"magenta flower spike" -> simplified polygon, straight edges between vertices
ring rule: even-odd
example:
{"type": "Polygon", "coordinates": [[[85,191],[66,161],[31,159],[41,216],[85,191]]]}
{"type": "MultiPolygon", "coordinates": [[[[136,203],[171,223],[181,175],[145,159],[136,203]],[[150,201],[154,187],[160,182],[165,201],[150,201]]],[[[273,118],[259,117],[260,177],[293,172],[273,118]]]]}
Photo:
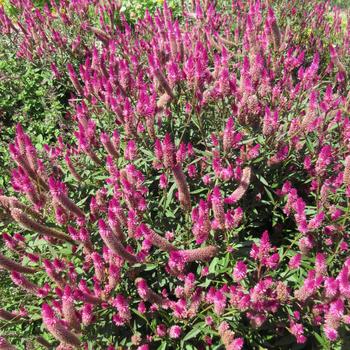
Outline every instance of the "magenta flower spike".
{"type": "Polygon", "coordinates": [[[16,350],[17,348],[9,343],[4,337],[0,337],[0,349],[3,350],[16,350]]]}
{"type": "Polygon", "coordinates": [[[35,272],[36,270],[32,268],[24,266],[12,260],[1,254],[0,255],[0,267],[8,271],[15,271],[19,273],[30,274],[36,273],[35,272]]]}
{"type": "Polygon", "coordinates": [[[17,313],[7,311],[3,309],[0,309],[0,319],[4,320],[5,321],[15,322],[22,317],[20,316],[22,315],[16,314],[17,313]]]}
{"type": "Polygon", "coordinates": [[[103,219],[99,220],[99,230],[101,237],[108,248],[116,254],[130,263],[133,264],[137,263],[137,260],[135,256],[128,252],[122,244],[118,239],[111,231],[107,226],[103,220],[101,220],[103,219]]]}
{"type": "Polygon", "coordinates": [[[73,243],[72,239],[67,235],[65,233],[61,232],[56,229],[46,226],[36,221],[28,216],[24,212],[14,207],[11,211],[11,215],[16,222],[21,226],[26,229],[37,232],[43,235],[72,243],[73,243]]]}
{"type": "Polygon", "coordinates": [[[78,333],[81,329],[80,322],[77,316],[77,312],[74,305],[74,295],[70,286],[68,285],[66,286],[65,286],[62,298],[62,312],[64,319],[67,323],[69,327],[75,329],[78,333]]]}
{"type": "Polygon", "coordinates": [[[165,299],[161,296],[157,294],[151,289],[149,287],[145,279],[141,278],[136,278],[135,282],[139,296],[145,301],[150,301],[148,302],[154,303],[160,306],[165,307],[167,306],[167,300],[165,299]]]}
{"type": "Polygon", "coordinates": [[[53,177],[49,177],[49,185],[50,191],[55,200],[56,200],[68,211],[72,213],[77,217],[80,218],[84,218],[85,216],[84,212],[71,200],[68,197],[66,193],[66,186],[62,183],[58,181],[56,181],[53,177]]]}
{"type": "Polygon", "coordinates": [[[61,321],[56,316],[52,308],[47,304],[42,304],[42,315],[43,321],[45,325],[48,330],[56,339],[65,344],[67,344],[77,348],[80,346],[80,341],[78,337],[72,332],[65,327],[61,321]]]}
{"type": "Polygon", "coordinates": [[[251,175],[252,173],[251,168],[248,167],[243,169],[242,173],[242,177],[241,177],[239,186],[237,188],[229,197],[225,198],[225,202],[229,204],[232,204],[236,202],[242,198],[248,189],[251,179],[251,175]]]}
{"type": "Polygon", "coordinates": [[[175,182],[177,186],[178,190],[179,201],[184,210],[189,210],[191,209],[191,205],[190,194],[188,185],[185,174],[183,172],[182,167],[180,163],[179,163],[174,166],[173,171],[175,182]]]}

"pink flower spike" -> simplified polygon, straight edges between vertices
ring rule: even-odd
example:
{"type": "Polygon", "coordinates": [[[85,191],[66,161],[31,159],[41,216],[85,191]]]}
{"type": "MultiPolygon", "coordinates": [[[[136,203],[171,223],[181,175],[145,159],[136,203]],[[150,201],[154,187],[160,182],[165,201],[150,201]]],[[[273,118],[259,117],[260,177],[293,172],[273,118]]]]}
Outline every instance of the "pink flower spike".
{"type": "Polygon", "coordinates": [[[182,332],[181,328],[180,327],[180,326],[175,325],[173,326],[169,329],[169,334],[170,338],[175,339],[179,338],[182,332]]]}
{"type": "Polygon", "coordinates": [[[238,261],[236,264],[236,265],[233,272],[233,277],[235,282],[238,282],[245,278],[245,277],[247,273],[247,267],[243,261],[238,261]]]}
{"type": "Polygon", "coordinates": [[[299,267],[301,263],[302,256],[301,254],[297,254],[295,255],[291,258],[289,262],[289,266],[291,269],[295,269],[299,268],[299,267]]]}

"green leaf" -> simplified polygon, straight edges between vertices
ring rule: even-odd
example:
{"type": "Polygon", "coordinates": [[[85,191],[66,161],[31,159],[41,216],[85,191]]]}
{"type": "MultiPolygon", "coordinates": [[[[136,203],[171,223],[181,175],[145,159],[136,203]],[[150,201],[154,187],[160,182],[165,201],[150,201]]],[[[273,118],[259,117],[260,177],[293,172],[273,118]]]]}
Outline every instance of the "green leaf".
{"type": "Polygon", "coordinates": [[[213,258],[209,266],[209,273],[215,273],[216,267],[219,261],[220,260],[216,257],[214,258],[213,258]]]}
{"type": "Polygon", "coordinates": [[[173,194],[176,188],[176,184],[174,182],[173,184],[170,188],[170,189],[167,194],[166,199],[165,208],[169,208],[168,207],[170,204],[173,198],[173,194]]]}
{"type": "Polygon", "coordinates": [[[187,334],[182,340],[182,344],[183,343],[193,338],[197,335],[202,331],[203,325],[199,327],[198,328],[198,324],[197,323],[196,328],[194,328],[189,332],[187,334]]]}
{"type": "Polygon", "coordinates": [[[167,343],[166,342],[162,342],[160,346],[159,345],[158,350],[165,350],[167,347],[167,343]]]}
{"type": "Polygon", "coordinates": [[[262,184],[263,184],[268,187],[270,187],[270,186],[265,178],[260,174],[256,174],[256,176],[262,184]]]}
{"type": "Polygon", "coordinates": [[[325,339],[326,338],[316,332],[313,332],[313,334],[320,345],[322,345],[323,350],[328,348],[328,341],[325,339]]]}

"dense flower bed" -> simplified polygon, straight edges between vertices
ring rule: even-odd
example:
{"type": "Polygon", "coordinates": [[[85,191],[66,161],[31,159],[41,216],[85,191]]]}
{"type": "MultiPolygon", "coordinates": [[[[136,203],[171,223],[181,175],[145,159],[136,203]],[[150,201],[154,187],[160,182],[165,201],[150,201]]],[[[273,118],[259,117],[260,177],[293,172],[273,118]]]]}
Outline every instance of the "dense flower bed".
{"type": "Polygon", "coordinates": [[[53,79],[73,93],[69,100],[71,111],[56,143],[37,149],[20,123],[9,149],[13,164],[10,182],[0,197],[1,216],[7,227],[2,236],[6,249],[0,254],[0,267],[8,272],[17,290],[16,304],[1,300],[0,319],[4,320],[4,336],[0,338],[0,348],[12,349],[25,343],[60,349],[115,349],[239,349],[311,347],[328,348],[346,343],[349,326],[350,270],[348,225],[350,188],[350,134],[348,73],[350,46],[350,27],[327,1],[234,1],[226,5],[195,1],[182,7],[183,17],[175,21],[167,4],[153,16],[148,13],[133,26],[128,25],[117,1],[80,0],[53,2],[39,11],[28,1],[12,0],[18,12],[17,22],[0,9],[1,32],[18,48],[17,59],[31,61],[43,70],[51,70],[53,79]]]}

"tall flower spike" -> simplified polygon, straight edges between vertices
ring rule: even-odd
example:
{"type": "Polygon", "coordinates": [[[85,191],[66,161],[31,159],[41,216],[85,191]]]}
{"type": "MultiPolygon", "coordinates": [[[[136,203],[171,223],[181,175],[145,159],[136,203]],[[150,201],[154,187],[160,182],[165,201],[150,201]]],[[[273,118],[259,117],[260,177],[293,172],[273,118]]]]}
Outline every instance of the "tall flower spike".
{"type": "Polygon", "coordinates": [[[70,79],[74,87],[79,94],[79,95],[83,96],[83,92],[84,92],[82,87],[79,81],[75,71],[71,63],[68,63],[67,66],[68,71],[70,79]]]}
{"type": "Polygon", "coordinates": [[[63,289],[65,287],[66,283],[66,282],[55,268],[55,267],[51,261],[47,259],[45,259],[43,260],[45,271],[48,276],[58,287],[63,289]]]}
{"type": "Polygon", "coordinates": [[[207,261],[214,257],[218,252],[218,248],[214,246],[206,246],[208,247],[203,247],[194,249],[184,250],[178,251],[186,262],[199,261],[207,261]]]}
{"type": "Polygon", "coordinates": [[[72,212],[73,214],[79,218],[84,218],[85,216],[84,212],[71,200],[69,198],[64,192],[61,185],[64,185],[57,181],[52,177],[49,178],[49,183],[50,191],[55,200],[57,200],[60,205],[68,211],[72,212]]]}
{"type": "Polygon", "coordinates": [[[17,350],[17,348],[10,344],[4,337],[0,337],[0,350],[17,350]]]}
{"type": "MultiPolygon", "coordinates": [[[[43,219],[40,213],[32,209],[31,207],[27,206],[19,201],[17,198],[13,197],[7,197],[8,204],[8,208],[15,208],[19,209],[40,221],[43,219]]],[[[1,204],[1,200],[0,198],[0,202],[1,204]]]]}
{"type": "Polygon", "coordinates": [[[20,315],[16,314],[12,312],[7,311],[3,309],[0,309],[0,319],[7,321],[13,322],[18,320],[19,318],[20,320],[20,315]]]}
{"type": "Polygon", "coordinates": [[[99,232],[101,236],[102,239],[108,248],[125,260],[132,264],[136,264],[137,260],[135,256],[129,253],[124,247],[118,239],[111,231],[104,221],[102,220],[103,219],[99,220],[99,232]]]}
{"type": "Polygon", "coordinates": [[[241,350],[243,347],[244,342],[242,338],[235,338],[235,336],[234,332],[230,330],[228,323],[224,321],[220,324],[218,329],[221,340],[224,345],[226,350],[241,350]]]}
{"type": "Polygon", "coordinates": [[[346,186],[350,186],[350,156],[347,156],[345,159],[345,167],[343,177],[343,181],[346,186]]]}
{"type": "Polygon", "coordinates": [[[25,154],[25,134],[22,126],[19,122],[16,126],[16,139],[15,137],[16,144],[18,147],[19,151],[21,154],[25,154]]]}
{"type": "Polygon", "coordinates": [[[177,163],[173,169],[174,178],[178,189],[179,200],[181,205],[184,210],[191,210],[191,205],[189,188],[187,182],[185,175],[183,172],[182,167],[180,163],[177,163]]]}
{"type": "Polygon", "coordinates": [[[218,248],[214,246],[203,247],[194,249],[184,250],[179,250],[170,252],[170,255],[168,264],[171,270],[176,273],[182,272],[185,267],[185,263],[196,261],[208,261],[216,255],[218,251],[218,248]]]}
{"type": "Polygon", "coordinates": [[[96,297],[91,294],[89,294],[80,290],[75,290],[74,292],[74,296],[79,300],[84,301],[82,302],[91,304],[95,305],[98,305],[102,303],[102,300],[96,297]]]}
{"type": "Polygon", "coordinates": [[[234,133],[234,121],[232,117],[231,117],[227,120],[226,125],[223,134],[223,148],[224,152],[229,152],[232,146],[232,144],[234,133]]]}
{"type": "Polygon", "coordinates": [[[14,283],[21,288],[31,294],[35,295],[39,295],[40,289],[37,285],[31,282],[19,273],[14,271],[14,272],[11,273],[11,278],[14,283]]]}
{"type": "Polygon", "coordinates": [[[15,271],[20,273],[31,274],[35,273],[35,270],[29,267],[22,266],[22,265],[8,258],[0,253],[0,267],[6,270],[11,271],[15,271]]]}
{"type": "Polygon", "coordinates": [[[175,247],[165,238],[161,236],[146,226],[147,225],[142,224],[141,229],[143,232],[145,236],[151,243],[164,251],[170,252],[176,250],[176,247],[175,247]]]}
{"type": "Polygon", "coordinates": [[[275,51],[279,50],[281,43],[281,35],[277,22],[275,15],[271,7],[268,10],[268,21],[271,28],[273,39],[273,43],[275,51]]]}
{"type": "Polygon", "coordinates": [[[100,139],[105,149],[109,155],[116,159],[118,158],[118,152],[115,148],[110,138],[107,133],[102,132],[100,136],[100,139]]]}
{"type": "Polygon", "coordinates": [[[11,156],[17,165],[21,167],[33,181],[37,182],[44,190],[48,190],[48,187],[46,183],[42,178],[42,177],[37,174],[30,166],[27,160],[19,153],[17,148],[12,144],[9,147],[10,152],[11,156]]]}
{"type": "Polygon", "coordinates": [[[168,82],[161,71],[159,70],[161,69],[156,69],[154,73],[159,83],[166,93],[167,93],[173,100],[174,96],[173,92],[168,82]]]}
{"type": "Polygon", "coordinates": [[[131,314],[129,306],[129,302],[128,299],[121,294],[117,294],[112,302],[114,307],[116,307],[118,311],[118,315],[113,317],[113,319],[117,325],[121,324],[125,324],[125,323],[130,321],[131,319],[131,314]]]}
{"type": "Polygon", "coordinates": [[[83,180],[82,179],[80,175],[77,172],[73,164],[69,155],[66,155],[65,157],[65,161],[69,170],[74,178],[79,182],[83,180]]]}
{"type": "Polygon", "coordinates": [[[16,222],[21,226],[26,229],[37,232],[37,233],[61,240],[71,243],[75,243],[74,242],[69,236],[58,230],[41,224],[35,221],[19,209],[13,208],[15,209],[11,209],[11,215],[16,222]]]}
{"type": "Polygon", "coordinates": [[[73,333],[67,329],[59,319],[55,316],[54,312],[51,307],[47,304],[42,304],[42,315],[43,321],[46,327],[51,334],[58,340],[66,344],[72,345],[74,347],[78,348],[80,345],[80,341],[78,337],[73,333]]]}
{"type": "Polygon", "coordinates": [[[248,189],[250,183],[251,177],[252,172],[250,167],[247,167],[243,169],[242,175],[239,186],[238,187],[229,197],[225,199],[225,203],[230,204],[232,204],[236,202],[241,199],[248,189]]]}
{"type": "Polygon", "coordinates": [[[97,252],[94,252],[90,254],[93,261],[95,273],[95,277],[96,277],[98,281],[103,282],[105,278],[105,267],[103,261],[101,257],[97,252]]]}
{"type": "MultiPolygon", "coordinates": [[[[161,145],[162,149],[163,161],[164,166],[167,168],[173,168],[174,164],[174,146],[172,142],[171,135],[168,133],[167,133],[161,145]]],[[[156,149],[157,152],[157,147],[156,149]]],[[[157,146],[157,142],[156,145],[157,146]]]]}
{"type": "Polygon", "coordinates": [[[137,278],[135,281],[138,293],[143,300],[146,301],[162,306],[166,306],[167,304],[167,300],[150,289],[145,279],[141,278],[137,278]]]}
{"type": "Polygon", "coordinates": [[[115,213],[110,208],[108,211],[108,221],[109,225],[113,232],[116,236],[121,242],[125,241],[125,236],[122,230],[121,225],[115,213]]]}
{"type": "Polygon", "coordinates": [[[155,157],[157,158],[157,161],[161,162],[163,158],[163,152],[162,145],[161,141],[157,138],[155,141],[154,148],[155,157]]]}
{"type": "MultiPolygon", "coordinates": [[[[198,206],[192,212],[192,220],[193,224],[192,231],[196,240],[196,244],[201,244],[207,240],[209,236],[211,228],[211,224],[209,216],[209,205],[205,200],[201,199],[198,206]]],[[[220,226],[219,223],[215,223],[217,227],[220,226]]]]}
{"type": "Polygon", "coordinates": [[[73,294],[71,288],[67,285],[64,290],[62,298],[62,313],[65,320],[69,326],[69,327],[73,328],[79,332],[81,328],[79,319],[78,319],[74,305],[74,301],[73,294]]]}
{"type": "Polygon", "coordinates": [[[211,195],[212,209],[213,207],[214,216],[216,220],[220,226],[220,228],[224,228],[225,226],[225,215],[224,211],[222,195],[221,194],[219,186],[215,186],[211,195]]]}
{"type": "Polygon", "coordinates": [[[82,314],[82,322],[84,326],[87,326],[91,324],[93,317],[93,305],[91,304],[85,304],[83,305],[82,314]]]}

